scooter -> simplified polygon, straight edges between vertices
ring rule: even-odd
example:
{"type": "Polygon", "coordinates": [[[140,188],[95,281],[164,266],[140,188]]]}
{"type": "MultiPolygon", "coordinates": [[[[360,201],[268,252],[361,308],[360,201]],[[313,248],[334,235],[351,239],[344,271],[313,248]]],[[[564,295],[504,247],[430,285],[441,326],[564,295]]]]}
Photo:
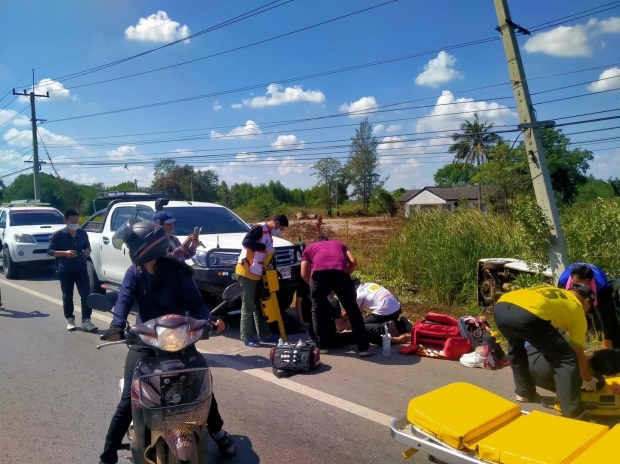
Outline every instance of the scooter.
{"type": "MultiPolygon", "coordinates": [[[[107,346],[122,344],[145,347],[154,353],[154,357],[144,357],[136,365],[132,381],[132,413],[133,421],[127,436],[130,441],[131,459],[135,464],[207,464],[207,443],[209,435],[206,426],[212,395],[212,382],[211,373],[202,356],[197,356],[194,350],[187,352],[200,338],[208,338],[207,325],[211,322],[178,315],[166,315],[125,329],[125,340],[98,345],[97,349],[107,346]]],[[[90,294],[87,301],[90,307],[102,311],[112,311],[117,295],[90,294]]],[[[239,284],[234,284],[226,288],[222,297],[223,302],[211,312],[216,316],[232,301],[240,295],[241,290],[239,284]]],[[[122,396],[123,380],[118,386],[122,396]]]]}

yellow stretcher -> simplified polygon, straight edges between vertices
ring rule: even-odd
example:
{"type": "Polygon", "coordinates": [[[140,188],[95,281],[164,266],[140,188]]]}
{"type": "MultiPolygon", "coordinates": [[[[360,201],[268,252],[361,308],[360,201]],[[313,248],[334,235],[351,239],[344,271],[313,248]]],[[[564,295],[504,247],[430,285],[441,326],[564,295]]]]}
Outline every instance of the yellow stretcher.
{"type": "MultiPolygon", "coordinates": [[[[582,391],[581,396],[584,407],[590,411],[592,416],[620,416],[620,395],[614,394],[612,387],[613,382],[614,383],[620,384],[620,377],[615,377],[611,378],[607,378],[605,387],[595,392],[590,392],[582,391]]],[[[554,409],[561,414],[561,409],[557,397],[554,402],[554,409]]],[[[620,462],[620,457],[617,461],[620,462]]]]}
{"type": "MultiPolygon", "coordinates": [[[[262,311],[268,323],[277,322],[279,327],[280,337],[286,343],[287,338],[280,309],[277,298],[276,293],[279,289],[279,284],[277,270],[273,269],[267,269],[263,275],[263,285],[268,292],[269,296],[261,300],[262,311]]],[[[273,257],[273,254],[269,254],[264,262],[265,268],[267,268],[273,257]]]]}
{"type": "Polygon", "coordinates": [[[450,464],[478,463],[485,462],[503,464],[608,464],[620,462],[620,424],[613,427],[565,418],[554,414],[536,411],[530,413],[522,412],[518,405],[481,388],[467,383],[453,383],[413,399],[409,403],[407,416],[393,420],[391,427],[391,436],[397,441],[410,447],[403,455],[405,459],[420,451],[428,454],[432,461],[450,464]]]}

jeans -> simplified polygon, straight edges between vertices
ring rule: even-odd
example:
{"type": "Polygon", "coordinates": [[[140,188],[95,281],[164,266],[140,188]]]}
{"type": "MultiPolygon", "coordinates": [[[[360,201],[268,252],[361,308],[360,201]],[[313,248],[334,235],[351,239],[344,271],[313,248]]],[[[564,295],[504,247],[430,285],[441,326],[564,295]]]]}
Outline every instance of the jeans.
{"type": "Polygon", "coordinates": [[[74,285],[76,286],[81,299],[82,315],[82,321],[91,317],[92,309],[87,305],[86,300],[90,292],[90,287],[88,275],[86,267],[73,270],[64,270],[58,273],[62,294],[64,317],[67,319],[74,317],[74,285]]]}
{"type": "Polygon", "coordinates": [[[517,395],[531,397],[536,394],[536,385],[529,369],[528,353],[525,346],[526,341],[530,343],[549,363],[553,371],[553,379],[563,416],[575,418],[579,417],[583,411],[583,406],[581,400],[581,388],[582,380],[580,374],[577,356],[571,346],[551,323],[536,316],[521,307],[507,303],[499,302],[494,309],[495,321],[500,331],[509,343],[508,357],[510,361],[517,395]]]}
{"type": "MultiPolygon", "coordinates": [[[[110,424],[105,441],[104,450],[100,457],[101,462],[108,464],[116,464],[118,460],[117,452],[120,446],[132,420],[131,401],[131,387],[134,370],[137,362],[143,357],[151,355],[153,353],[146,349],[129,349],[125,362],[124,373],[124,386],[121,398],[110,424]]],[[[210,434],[216,433],[222,430],[223,424],[214,395],[212,395],[211,405],[207,421],[207,428],[210,434]]],[[[196,350],[197,355],[201,356],[196,350]]]]}
{"type": "Polygon", "coordinates": [[[240,327],[241,338],[244,342],[250,339],[258,337],[263,340],[271,336],[269,325],[262,311],[261,299],[264,293],[264,287],[262,279],[258,280],[249,279],[242,276],[238,276],[238,282],[241,286],[241,297],[242,301],[240,327]]]}
{"type": "Polygon", "coordinates": [[[364,325],[364,321],[356,301],[356,291],[350,276],[346,272],[337,270],[313,271],[310,281],[310,295],[312,303],[312,317],[314,329],[316,334],[319,348],[329,348],[335,341],[335,325],[333,331],[327,329],[332,309],[328,301],[328,295],[334,290],[349,319],[359,353],[369,349],[369,339],[364,325]]]}

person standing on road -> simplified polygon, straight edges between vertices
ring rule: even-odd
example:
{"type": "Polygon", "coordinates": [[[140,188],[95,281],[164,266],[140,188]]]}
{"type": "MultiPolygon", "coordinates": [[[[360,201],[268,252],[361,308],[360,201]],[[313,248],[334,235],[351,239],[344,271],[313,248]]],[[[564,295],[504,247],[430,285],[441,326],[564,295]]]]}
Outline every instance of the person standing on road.
{"type": "Polygon", "coordinates": [[[264,293],[264,288],[262,279],[264,268],[264,262],[269,254],[275,253],[272,236],[278,236],[289,224],[287,217],[283,213],[273,217],[270,221],[254,225],[244,238],[242,244],[243,248],[239,256],[236,268],[236,273],[242,290],[241,295],[242,302],[240,330],[241,338],[246,346],[259,347],[261,340],[268,343],[277,341],[278,336],[272,333],[262,311],[261,299],[264,293]]]}
{"type": "Polygon", "coordinates": [[[162,226],[169,236],[170,241],[170,245],[167,256],[183,261],[188,260],[195,256],[198,244],[198,238],[191,234],[186,239],[182,245],[180,241],[173,233],[174,231],[174,223],[177,221],[170,212],[165,211],[154,214],[154,221],[155,223],[162,226]]]}
{"type": "Polygon", "coordinates": [[[67,209],[64,213],[65,228],[57,231],[51,236],[48,248],[48,255],[54,256],[62,293],[64,317],[67,321],[67,331],[76,331],[74,312],[74,285],[77,289],[81,299],[82,329],[89,332],[95,332],[99,329],[91,321],[92,309],[87,305],[86,300],[90,292],[90,286],[87,268],[87,259],[91,253],[91,248],[87,233],[78,227],[79,213],[73,209],[67,209]]]}
{"type": "Polygon", "coordinates": [[[309,284],[312,304],[312,318],[313,326],[321,352],[326,353],[328,348],[333,347],[335,343],[333,335],[326,332],[325,327],[329,323],[330,311],[328,297],[333,290],[349,319],[360,357],[368,357],[376,354],[376,348],[370,346],[369,340],[361,313],[356,302],[356,291],[350,276],[355,270],[357,266],[357,260],[344,243],[334,240],[329,240],[324,236],[319,236],[303,251],[301,267],[301,275],[304,281],[309,284]]]}
{"type": "Polygon", "coordinates": [[[594,308],[599,316],[604,336],[603,345],[605,349],[620,349],[620,324],[613,296],[613,285],[602,270],[590,263],[572,263],[561,275],[558,282],[558,287],[568,289],[573,283],[581,283],[588,284],[595,293],[594,308]]]}
{"type": "Polygon", "coordinates": [[[584,412],[580,389],[595,390],[597,381],[592,375],[584,350],[587,325],[585,313],[591,309],[594,296],[592,289],[586,284],[573,284],[569,290],[559,289],[548,284],[509,292],[502,296],[494,308],[495,322],[509,344],[508,358],[510,362],[516,389],[516,400],[523,403],[534,402],[539,398],[534,380],[530,371],[526,343],[531,345],[548,360],[552,367],[555,386],[563,415],[572,418],[580,418],[584,412]],[[562,335],[559,330],[568,331],[568,342],[562,335]]]}

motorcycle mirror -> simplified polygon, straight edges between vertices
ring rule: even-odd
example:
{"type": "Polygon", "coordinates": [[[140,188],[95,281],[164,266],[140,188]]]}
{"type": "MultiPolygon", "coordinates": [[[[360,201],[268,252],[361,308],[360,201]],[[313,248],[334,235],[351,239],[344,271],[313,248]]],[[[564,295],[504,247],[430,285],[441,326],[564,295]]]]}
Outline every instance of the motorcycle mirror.
{"type": "Polygon", "coordinates": [[[90,308],[105,312],[108,312],[112,310],[114,306],[112,302],[104,295],[94,293],[87,296],[86,302],[90,308]]]}
{"type": "Polygon", "coordinates": [[[241,294],[241,285],[238,283],[233,283],[225,289],[222,295],[222,300],[228,302],[232,301],[239,297],[241,294]]]}

